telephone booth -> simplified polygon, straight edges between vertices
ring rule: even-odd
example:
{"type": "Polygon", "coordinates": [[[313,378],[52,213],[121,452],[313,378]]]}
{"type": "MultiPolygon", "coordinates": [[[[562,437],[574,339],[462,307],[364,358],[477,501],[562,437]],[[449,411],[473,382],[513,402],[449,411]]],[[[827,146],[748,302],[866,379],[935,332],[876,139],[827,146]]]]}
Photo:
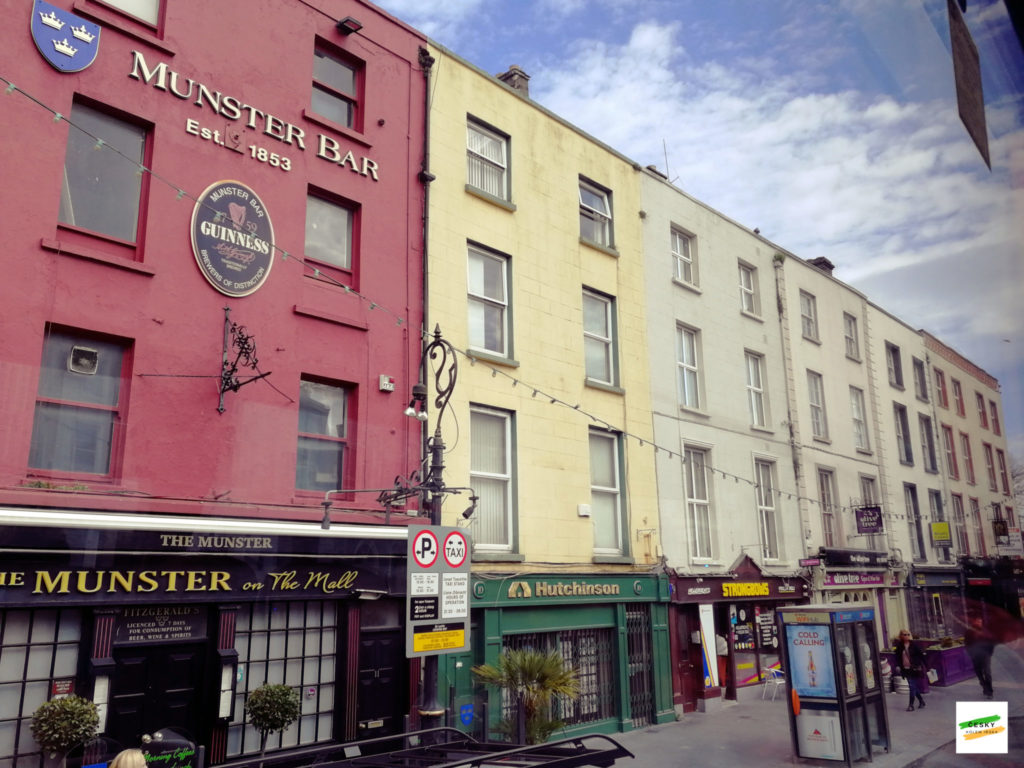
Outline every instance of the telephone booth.
{"type": "Polygon", "coordinates": [[[790,698],[789,710],[792,739],[796,756],[810,759],[844,761],[850,766],[855,761],[873,761],[873,754],[890,752],[890,735],[874,627],[875,613],[873,606],[854,604],[827,604],[782,607],[777,610],[783,642],[784,666],[790,698]]]}

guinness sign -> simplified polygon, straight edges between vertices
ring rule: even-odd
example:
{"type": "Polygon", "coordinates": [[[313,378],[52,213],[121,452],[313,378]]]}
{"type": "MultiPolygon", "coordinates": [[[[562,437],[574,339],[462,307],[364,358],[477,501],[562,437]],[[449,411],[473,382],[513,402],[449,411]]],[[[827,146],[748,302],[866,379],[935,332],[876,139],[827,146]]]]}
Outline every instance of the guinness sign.
{"type": "Polygon", "coordinates": [[[238,181],[219,181],[208,187],[198,199],[193,211],[191,229],[193,251],[201,273],[214,288],[227,296],[240,297],[253,293],[265,282],[272,266],[274,234],[270,218],[262,201],[253,190],[238,181]]]}

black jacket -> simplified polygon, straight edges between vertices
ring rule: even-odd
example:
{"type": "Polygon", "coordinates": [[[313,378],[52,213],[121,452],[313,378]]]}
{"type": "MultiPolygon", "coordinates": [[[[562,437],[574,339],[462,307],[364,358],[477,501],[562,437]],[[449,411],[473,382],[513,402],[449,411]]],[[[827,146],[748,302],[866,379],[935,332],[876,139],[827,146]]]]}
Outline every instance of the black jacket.
{"type": "Polygon", "coordinates": [[[917,646],[912,643],[909,646],[909,651],[910,667],[904,666],[903,653],[903,642],[898,642],[893,649],[895,656],[895,663],[903,677],[914,677],[923,676],[926,662],[924,652],[917,646]]]}

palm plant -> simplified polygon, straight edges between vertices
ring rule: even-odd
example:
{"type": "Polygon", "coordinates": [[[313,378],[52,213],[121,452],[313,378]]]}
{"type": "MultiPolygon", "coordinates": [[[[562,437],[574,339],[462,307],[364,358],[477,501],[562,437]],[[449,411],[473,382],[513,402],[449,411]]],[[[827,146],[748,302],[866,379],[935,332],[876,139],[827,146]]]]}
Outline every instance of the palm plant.
{"type": "Polygon", "coordinates": [[[517,717],[504,719],[497,730],[530,744],[545,743],[553,732],[564,726],[563,721],[551,717],[552,698],[557,695],[575,699],[579,694],[579,682],[576,670],[567,664],[556,649],[548,652],[526,648],[522,649],[505,649],[499,657],[497,666],[485,665],[473,666],[472,672],[480,682],[498,687],[515,701],[517,717]],[[518,728],[520,722],[525,725],[518,728]]]}

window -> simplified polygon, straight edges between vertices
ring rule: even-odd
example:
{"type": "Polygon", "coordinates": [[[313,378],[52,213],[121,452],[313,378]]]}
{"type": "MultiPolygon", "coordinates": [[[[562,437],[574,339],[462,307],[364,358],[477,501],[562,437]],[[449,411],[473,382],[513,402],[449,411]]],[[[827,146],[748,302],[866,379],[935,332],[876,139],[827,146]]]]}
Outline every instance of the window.
{"type": "Polygon", "coordinates": [[[305,246],[305,254],[307,258],[348,271],[352,270],[353,212],[346,207],[309,194],[306,209],[305,246]]]}
{"type": "Polygon", "coordinates": [[[860,478],[861,500],[863,504],[874,504],[877,500],[877,487],[876,478],[861,474],[860,478]]]}
{"type": "Polygon", "coordinates": [[[509,138],[474,121],[470,120],[467,124],[467,181],[468,185],[490,195],[506,201],[510,199],[508,179],[508,156],[509,138]]]}
{"type": "Polygon", "coordinates": [[[929,472],[937,472],[938,470],[932,423],[931,418],[925,415],[919,414],[919,430],[922,452],[922,458],[924,469],[929,472]]]}
{"type": "Polygon", "coordinates": [[[583,294],[583,316],[585,361],[586,377],[591,380],[611,385],[616,384],[616,369],[615,362],[613,300],[609,297],[585,290],[583,294]]]}
{"type": "Polygon", "coordinates": [[[612,237],[612,216],[609,192],[581,178],[579,182],[580,226],[580,234],[581,238],[601,246],[611,247],[613,242],[612,237]]]}
{"type": "Polygon", "coordinates": [[[160,6],[160,0],[101,0],[106,4],[119,9],[135,17],[152,25],[157,25],[160,6]]]}
{"type": "Polygon", "coordinates": [[[952,427],[943,424],[941,428],[947,471],[952,479],[958,480],[960,476],[956,453],[955,441],[952,427]]]}
{"type": "Polygon", "coordinates": [[[755,316],[760,315],[760,306],[758,288],[757,269],[745,263],[739,262],[739,287],[741,303],[741,311],[755,316]]]}
{"type": "Polygon", "coordinates": [[[961,384],[959,380],[953,378],[951,380],[954,398],[955,410],[959,416],[964,417],[965,415],[965,403],[961,384]]]}
{"type": "Polygon", "coordinates": [[[860,360],[859,339],[857,320],[855,316],[849,313],[844,313],[844,334],[847,357],[854,360],[860,360]]]}
{"type": "Polygon", "coordinates": [[[901,357],[901,353],[899,347],[887,342],[886,345],[886,354],[889,382],[892,386],[902,389],[904,386],[901,357]]]}
{"type": "Polygon", "coordinates": [[[924,559],[924,539],[916,488],[913,484],[904,484],[905,506],[906,515],[913,559],[918,560],[924,559]]]}
{"type": "Polygon", "coordinates": [[[965,473],[965,478],[968,483],[972,485],[976,483],[976,477],[973,463],[973,459],[969,436],[965,433],[960,433],[962,451],[964,459],[965,473]]]}
{"type": "Polygon", "coordinates": [[[986,465],[986,470],[989,483],[989,489],[994,492],[998,490],[994,460],[992,446],[987,443],[983,443],[983,452],[986,465]]]}
{"type": "Polygon", "coordinates": [[[129,376],[128,348],[126,343],[89,336],[73,331],[48,327],[43,346],[28,466],[34,469],[58,473],[80,473],[110,477],[117,474],[129,376]]]}
{"type": "Polygon", "coordinates": [[[681,407],[692,409],[699,409],[701,405],[699,366],[700,353],[699,342],[699,331],[683,326],[677,326],[677,388],[681,407]]]}
{"type": "Polygon", "coordinates": [[[945,374],[938,368],[933,369],[935,382],[936,396],[937,403],[940,407],[948,409],[949,405],[948,394],[946,386],[945,374]]]}
{"type": "Polygon", "coordinates": [[[996,403],[993,401],[989,401],[991,420],[991,427],[995,435],[1001,435],[1001,430],[997,407],[996,403]]]}
{"type": "Polygon", "coordinates": [[[828,440],[828,429],[824,395],[823,379],[821,375],[808,369],[807,374],[809,405],[810,403],[812,435],[815,439],[828,440]]]}
{"type": "Polygon", "coordinates": [[[752,426],[767,427],[765,395],[763,380],[763,356],[748,351],[745,355],[747,380],[746,384],[751,422],[752,426]]]}
{"type": "Polygon", "coordinates": [[[694,257],[695,253],[695,238],[679,229],[672,228],[670,233],[672,258],[674,266],[674,276],[676,280],[695,286],[699,284],[698,278],[697,265],[694,257]]]}
{"type": "Polygon", "coordinates": [[[69,127],[59,210],[59,222],[133,243],[137,240],[143,184],[148,174],[137,173],[144,160],[147,130],[75,101],[72,107],[70,121],[81,130],[69,127]],[[101,139],[111,149],[99,148],[94,137],[101,139]]]}
{"type": "Polygon", "coordinates": [[[510,356],[508,325],[509,318],[508,293],[508,257],[471,245],[468,251],[468,326],[470,347],[483,350],[505,357],[510,356]]]}
{"type": "Polygon", "coordinates": [[[967,531],[963,500],[962,496],[958,494],[951,494],[952,508],[953,526],[955,533],[955,544],[959,553],[967,555],[971,554],[967,531]]]}
{"type": "Polygon", "coordinates": [[[296,489],[323,491],[346,488],[344,483],[348,434],[348,393],[343,386],[303,379],[300,386],[298,441],[298,456],[296,468],[296,489]]]}
{"type": "Polygon", "coordinates": [[[851,386],[850,391],[851,412],[855,446],[859,451],[870,451],[870,444],[866,414],[864,394],[861,389],[851,386]]]}
{"type": "Polygon", "coordinates": [[[359,129],[358,101],[357,96],[359,70],[353,65],[319,48],[314,51],[313,64],[312,109],[315,113],[333,122],[348,128],[359,129]]]}
{"type": "Polygon", "coordinates": [[[972,554],[986,555],[979,498],[970,498],[970,518],[969,523],[971,538],[973,542],[972,547],[972,554]]]}
{"type": "MultiPolygon", "coordinates": [[[[929,489],[928,493],[930,514],[932,522],[946,522],[942,500],[941,491],[933,489],[929,489]]],[[[951,542],[937,541],[933,540],[932,545],[936,547],[938,554],[937,559],[941,562],[950,562],[951,558],[950,548],[951,542]]],[[[950,526],[952,530],[956,526],[950,526]]]]}
{"type": "Polygon", "coordinates": [[[816,306],[816,298],[811,294],[804,291],[800,291],[800,304],[802,335],[809,340],[818,341],[818,326],[816,306]]]}
{"type": "Polygon", "coordinates": [[[912,446],[909,431],[909,424],[907,410],[905,406],[898,403],[894,405],[894,421],[897,443],[899,459],[902,464],[913,465],[913,459],[912,446]]]}
{"type": "Polygon", "coordinates": [[[712,523],[708,469],[706,465],[707,451],[691,448],[684,448],[684,471],[686,479],[687,507],[687,523],[690,540],[690,554],[692,559],[699,560],[711,559],[713,555],[711,535],[712,523]]]}
{"type": "MultiPolygon", "coordinates": [[[[239,703],[235,708],[235,718],[227,726],[227,756],[258,755],[261,751],[261,737],[248,723],[241,700],[265,683],[283,684],[305,691],[299,721],[285,732],[273,732],[267,743],[268,749],[278,749],[327,741],[331,739],[335,724],[335,711],[344,699],[344,689],[339,683],[339,644],[344,655],[344,635],[339,632],[338,603],[331,601],[268,601],[240,604],[235,617],[234,647],[237,652],[239,676],[237,687],[239,703]]],[[[377,623],[370,619],[371,609],[360,605],[363,627],[377,623]]],[[[373,603],[375,612],[382,612],[395,604],[391,601],[380,600],[373,603]]],[[[395,615],[391,623],[397,624],[399,618],[395,615]]]]}
{"type": "Polygon", "coordinates": [[[830,470],[819,468],[817,472],[818,490],[818,497],[821,510],[824,544],[828,547],[841,546],[842,540],[842,534],[838,514],[838,509],[835,502],[836,497],[834,473],[830,470]]]}
{"type": "Polygon", "coordinates": [[[918,399],[925,402],[929,399],[925,365],[923,361],[915,357],[912,360],[915,393],[918,399]]]}
{"type": "Polygon", "coordinates": [[[998,468],[1001,484],[1002,493],[1007,496],[1011,495],[1010,485],[1006,459],[1004,451],[1000,449],[996,449],[996,456],[998,464],[998,468]]]}
{"type": "Polygon", "coordinates": [[[475,550],[488,551],[511,551],[513,542],[512,470],[513,466],[512,429],[512,415],[507,412],[471,406],[470,419],[471,442],[470,473],[470,484],[479,497],[477,510],[471,521],[475,550]]]}
{"type": "Polygon", "coordinates": [[[987,429],[989,425],[984,398],[980,393],[976,393],[976,401],[979,418],[979,422],[982,427],[987,429]]]}
{"type": "Polygon", "coordinates": [[[623,525],[622,502],[620,490],[620,459],[621,441],[618,435],[601,430],[591,429],[589,435],[591,492],[591,504],[595,554],[618,555],[623,554],[623,525]]]}
{"type": "Polygon", "coordinates": [[[774,560],[779,558],[778,540],[777,499],[774,477],[775,471],[773,462],[761,460],[755,460],[755,487],[760,533],[762,557],[767,560],[774,560]]]}

